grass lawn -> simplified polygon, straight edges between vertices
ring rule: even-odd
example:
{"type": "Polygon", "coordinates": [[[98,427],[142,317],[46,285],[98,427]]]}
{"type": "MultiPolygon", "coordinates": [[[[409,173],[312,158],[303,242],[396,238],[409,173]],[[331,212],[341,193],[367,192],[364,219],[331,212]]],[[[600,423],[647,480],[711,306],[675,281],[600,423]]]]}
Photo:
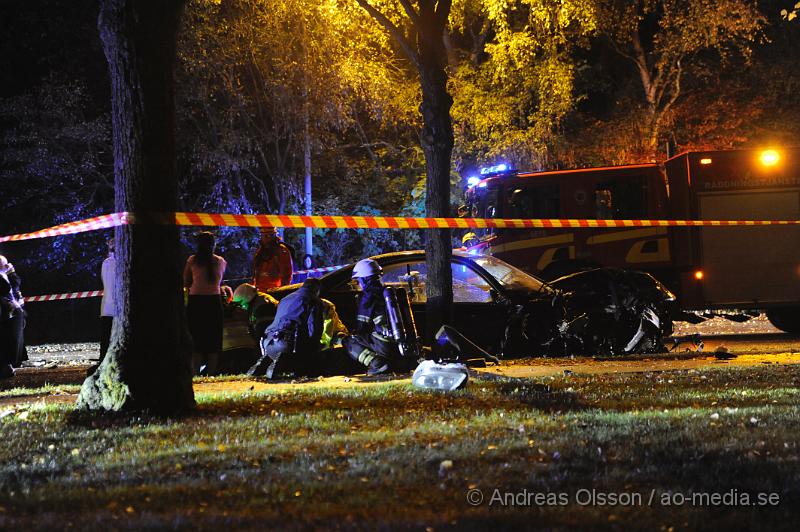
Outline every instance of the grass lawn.
{"type": "Polygon", "coordinates": [[[767,366],[626,374],[566,375],[528,379],[477,377],[463,390],[448,394],[417,390],[405,382],[351,387],[287,387],[230,394],[199,394],[196,413],[181,419],[87,415],[60,403],[18,410],[0,419],[0,529],[55,528],[139,529],[144,528],[214,529],[229,528],[421,528],[446,529],[573,528],[700,529],[735,528],[796,529],[800,518],[800,388],[800,366],[767,366]]]}

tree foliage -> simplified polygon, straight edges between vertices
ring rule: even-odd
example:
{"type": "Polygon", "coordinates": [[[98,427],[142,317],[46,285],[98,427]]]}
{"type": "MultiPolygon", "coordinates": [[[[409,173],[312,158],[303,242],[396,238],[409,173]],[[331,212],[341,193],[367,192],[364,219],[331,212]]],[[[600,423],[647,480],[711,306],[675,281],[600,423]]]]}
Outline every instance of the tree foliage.
{"type": "MultiPolygon", "coordinates": [[[[351,2],[304,0],[265,1],[261,0],[196,0],[190,3],[181,43],[181,125],[186,134],[182,150],[185,167],[184,201],[191,210],[235,212],[298,212],[300,207],[304,142],[308,134],[315,170],[313,195],[321,206],[336,196],[343,205],[359,200],[378,210],[392,209],[407,190],[395,191],[394,195],[363,193],[390,189],[398,170],[413,161],[401,144],[416,119],[413,114],[418,91],[408,80],[402,67],[385,47],[385,36],[364,23],[367,15],[351,2]]],[[[243,240],[241,231],[226,231],[221,250],[248,255],[255,236],[243,240]]],[[[233,271],[248,261],[233,261],[233,271]]],[[[288,233],[290,244],[296,235],[288,233]]],[[[324,256],[316,262],[330,262],[324,256]]]]}
{"type": "Polygon", "coordinates": [[[759,38],[765,19],[752,0],[638,0],[630,2],[619,2],[612,0],[599,0],[597,4],[599,28],[618,54],[628,60],[637,73],[640,81],[645,121],[643,129],[647,136],[641,140],[651,157],[655,156],[656,146],[662,136],[662,128],[672,108],[685,91],[682,85],[688,73],[702,76],[709,54],[725,63],[734,53],[749,58],[752,46],[759,38]]]}
{"type": "MultiPolygon", "coordinates": [[[[3,190],[10,192],[3,200],[3,233],[22,232],[90,217],[111,211],[113,207],[113,179],[110,124],[107,112],[95,112],[86,84],[54,73],[28,92],[0,100],[0,123],[8,125],[0,131],[0,180],[3,190]]],[[[28,245],[26,254],[14,262],[23,271],[32,270],[38,272],[28,281],[43,282],[65,289],[87,282],[99,268],[103,256],[95,252],[102,244],[100,235],[91,234],[38,241],[28,245]],[[61,271],[58,279],[48,279],[48,272],[61,271]]]]}
{"type": "Polygon", "coordinates": [[[499,158],[511,160],[520,168],[537,168],[555,162],[554,146],[559,143],[560,123],[573,109],[580,96],[575,90],[576,63],[571,54],[577,44],[585,44],[596,28],[595,15],[592,3],[584,0],[561,1],[543,0],[529,0],[513,3],[502,0],[472,0],[459,3],[452,21],[453,31],[454,54],[456,58],[452,82],[455,99],[453,113],[457,136],[457,161],[462,166],[468,166],[476,161],[484,162],[499,158]]]}
{"type": "MultiPolygon", "coordinates": [[[[453,168],[465,173],[471,166],[504,158],[522,169],[568,167],[662,159],[655,149],[668,137],[681,148],[717,148],[793,141],[798,132],[797,23],[786,19],[795,1],[763,0],[761,15],[749,0],[638,0],[624,3],[607,0],[453,0],[444,40],[454,128],[453,168]],[[643,55],[636,55],[637,38],[643,55]]],[[[305,115],[309,117],[314,173],[315,211],[322,213],[423,214],[426,197],[424,153],[420,141],[422,91],[413,62],[397,54],[402,47],[353,0],[190,0],[180,36],[177,91],[178,155],[181,209],[234,212],[298,212],[305,115]]],[[[70,30],[94,26],[98,7],[92,2],[69,6],[52,3],[2,8],[11,30],[0,65],[16,75],[0,91],[0,172],[4,234],[112,211],[110,127],[105,66],[95,34],[70,30]],[[69,20],[68,26],[49,22],[39,27],[45,37],[18,29],[35,20],[69,20]]],[[[104,234],[90,233],[27,244],[7,244],[18,268],[27,266],[26,282],[39,290],[95,288],[104,234]],[[73,276],[82,268],[87,277],[73,276]]],[[[358,258],[369,252],[422,246],[420,233],[390,232],[380,236],[354,231],[316,230],[315,263],[325,265],[358,258]]],[[[257,237],[254,231],[219,229],[231,276],[245,276],[257,237]]],[[[370,1],[414,44],[417,33],[400,0],[370,1]]],[[[451,176],[451,204],[460,190],[455,172],[451,176]]],[[[297,231],[285,231],[290,244],[298,241],[297,231]]]]}

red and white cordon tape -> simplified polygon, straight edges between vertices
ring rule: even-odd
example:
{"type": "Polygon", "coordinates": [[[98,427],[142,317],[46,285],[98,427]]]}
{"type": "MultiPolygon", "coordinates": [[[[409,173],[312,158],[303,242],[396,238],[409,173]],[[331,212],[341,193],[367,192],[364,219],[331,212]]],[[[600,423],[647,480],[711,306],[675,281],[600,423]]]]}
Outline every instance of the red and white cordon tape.
{"type": "Polygon", "coordinates": [[[131,224],[153,224],[187,226],[215,226],[256,228],[268,226],[293,228],[370,229],[466,229],[499,228],[519,229],[532,228],[586,228],[675,227],[744,226],[784,225],[800,225],[800,220],[656,220],[564,219],[493,219],[471,218],[428,218],[368,216],[325,216],[186,213],[137,213],[121,212],[60,225],[32,232],[0,237],[1,242],[35,239],[61,235],[73,234],[131,224]]]}
{"type": "MultiPolygon", "coordinates": [[[[102,290],[96,290],[94,291],[89,291],[77,292],[58,294],[40,295],[24,297],[25,303],[53,301],[74,299],[100,297],[104,294],[102,290]]],[[[319,273],[325,273],[339,270],[347,265],[340,265],[338,266],[324,267],[305,270],[300,270],[293,273],[293,275],[297,275],[319,273]]]]}
{"type": "Polygon", "coordinates": [[[316,268],[305,270],[300,270],[293,273],[293,275],[300,275],[304,274],[325,273],[336,271],[347,266],[348,265],[339,265],[335,266],[316,268]]]}
{"type": "Polygon", "coordinates": [[[130,223],[128,213],[113,213],[92,218],[67,223],[32,232],[0,237],[0,242],[25,240],[72,234],[102,229],[111,228],[130,223]]]}
{"type": "Polygon", "coordinates": [[[103,295],[102,289],[97,291],[88,291],[59,294],[41,295],[24,297],[25,303],[74,299],[84,298],[99,297],[103,295]]]}

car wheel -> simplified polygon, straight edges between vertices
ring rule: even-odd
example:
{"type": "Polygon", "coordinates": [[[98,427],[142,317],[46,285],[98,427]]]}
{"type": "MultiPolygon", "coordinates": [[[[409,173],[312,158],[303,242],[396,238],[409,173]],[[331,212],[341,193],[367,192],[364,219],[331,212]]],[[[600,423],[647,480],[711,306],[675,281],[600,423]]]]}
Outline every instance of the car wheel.
{"type": "Polygon", "coordinates": [[[800,334],[800,308],[796,307],[782,307],[768,310],[766,314],[770,322],[777,328],[792,334],[800,334]]]}

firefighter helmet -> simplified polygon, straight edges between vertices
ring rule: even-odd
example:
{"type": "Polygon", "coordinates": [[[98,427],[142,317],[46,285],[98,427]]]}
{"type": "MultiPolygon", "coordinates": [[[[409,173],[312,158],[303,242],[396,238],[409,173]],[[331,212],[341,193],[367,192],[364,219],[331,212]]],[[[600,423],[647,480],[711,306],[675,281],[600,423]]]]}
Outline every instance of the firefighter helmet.
{"type": "Polygon", "coordinates": [[[253,284],[244,283],[239,285],[233,293],[233,302],[239,304],[246,304],[250,302],[256,296],[257,292],[256,288],[253,284]]]}
{"type": "Polygon", "coordinates": [[[382,274],[383,270],[377,262],[372,259],[363,259],[356,263],[353,270],[352,278],[364,278],[382,274]]]}
{"type": "Polygon", "coordinates": [[[472,245],[475,241],[479,240],[477,236],[474,232],[470,231],[465,234],[462,238],[462,245],[466,247],[472,245]]]}

